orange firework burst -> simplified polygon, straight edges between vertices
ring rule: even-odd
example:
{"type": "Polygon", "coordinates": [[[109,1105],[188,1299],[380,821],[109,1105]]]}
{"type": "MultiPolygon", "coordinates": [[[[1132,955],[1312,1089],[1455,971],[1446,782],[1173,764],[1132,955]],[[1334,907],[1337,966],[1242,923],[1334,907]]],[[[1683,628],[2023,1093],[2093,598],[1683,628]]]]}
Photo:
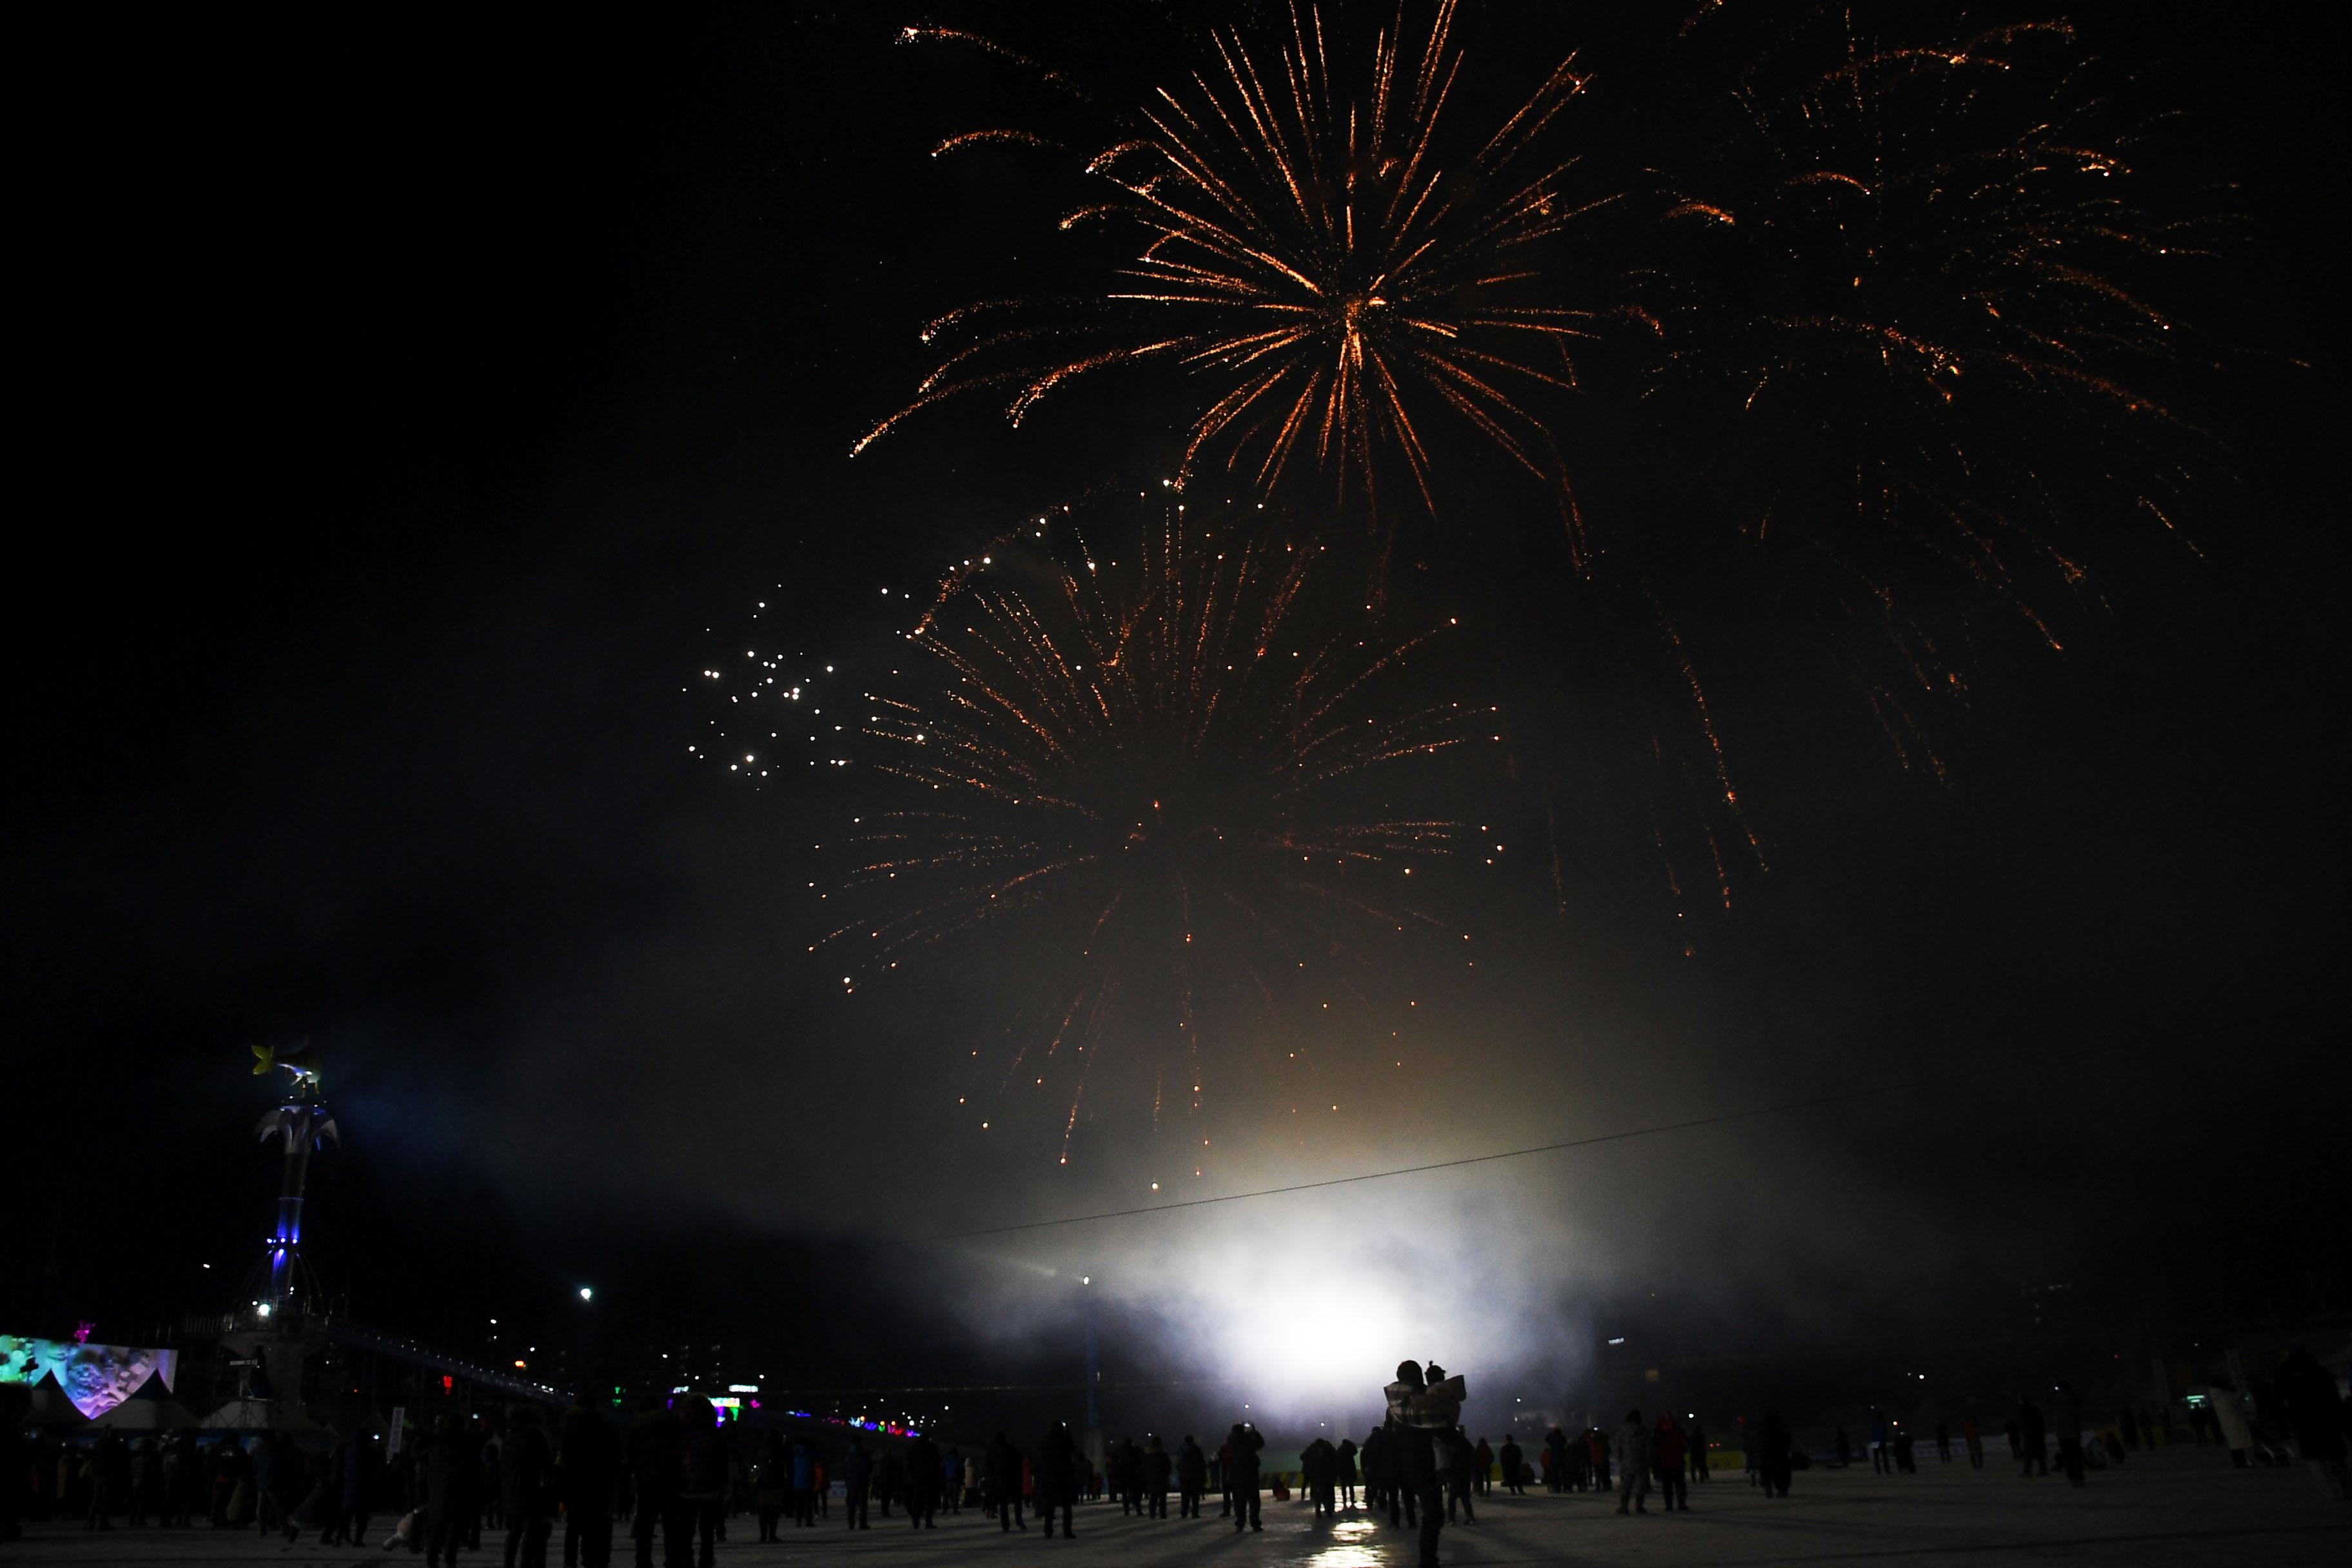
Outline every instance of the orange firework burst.
{"type": "Polygon", "coordinates": [[[974,307],[935,321],[924,336],[950,351],[913,403],[877,426],[856,445],[859,451],[916,410],[976,388],[1010,389],[1007,416],[1016,424],[1043,399],[1091,372],[1136,363],[1175,364],[1210,389],[1192,417],[1183,459],[1187,476],[1213,450],[1264,490],[1302,457],[1372,499],[1377,451],[1400,454],[1424,504],[1430,501],[1430,452],[1421,422],[1431,410],[1450,412],[1540,479],[1565,487],[1555,443],[1532,398],[1574,385],[1571,344],[1591,329],[1591,313],[1552,304],[1559,274],[1545,258],[1546,243],[1598,202],[1568,194],[1571,160],[1549,150],[1557,120],[1585,82],[1567,59],[1501,122],[1460,130],[1464,56],[1451,43],[1454,0],[1442,0],[1426,32],[1409,42],[1402,16],[1336,73],[1319,10],[1292,11],[1287,39],[1270,52],[1233,33],[1216,36],[1216,63],[1179,89],[1162,89],[1122,137],[1087,164],[1109,190],[1063,221],[1127,218],[1142,231],[1118,282],[1084,311],[974,307]]]}
{"type": "MultiPolygon", "coordinates": [[[[1758,544],[1789,543],[1816,584],[1888,631],[1911,690],[1959,689],[1935,636],[1902,607],[1906,584],[1963,584],[2007,600],[2053,648],[2060,641],[2047,602],[2081,588],[2099,521],[2130,516],[2170,529],[2197,435],[2167,406],[2185,332],[2158,299],[2165,275],[2213,244],[2217,220],[2163,221],[2146,209],[2133,130],[2065,23],[2036,23],[1929,42],[1877,43],[1847,15],[1758,43],[1736,33],[1725,40],[1742,74],[1733,134],[1683,175],[1688,195],[1666,213],[1671,265],[1652,271],[1666,353],[1661,391],[1682,427],[1710,432],[1701,461],[1715,513],[1758,544]]],[[[1881,684],[1870,695],[1902,751],[1918,743],[1907,708],[1881,684]]]]}
{"type": "MultiPolygon", "coordinates": [[[[1021,1003],[1005,1032],[964,1045],[995,1095],[1052,1095],[1066,1159],[1090,1079],[1115,1073],[1127,1103],[1148,1091],[1155,1118],[1201,1111],[1211,1058],[1277,1023],[1282,1047],[1267,1065],[1332,1089],[1310,1047],[1392,1057],[1420,999],[1405,975],[1461,969],[1466,933],[1427,910],[1433,871],[1458,862],[1464,824],[1400,809],[1428,780],[1417,767],[1495,733],[1495,709],[1433,694],[1450,622],[1390,634],[1320,547],[1190,523],[1172,498],[1160,517],[1087,540],[1071,521],[1031,524],[950,578],[897,658],[898,679],[865,694],[851,741],[826,749],[856,756],[866,776],[838,879],[809,890],[833,925],[810,949],[835,958],[847,991],[946,944],[1021,1003]]],[[[771,656],[747,652],[752,690],[764,689],[771,656]]],[[[768,693],[766,710],[800,700],[789,685],[768,693]]]]}

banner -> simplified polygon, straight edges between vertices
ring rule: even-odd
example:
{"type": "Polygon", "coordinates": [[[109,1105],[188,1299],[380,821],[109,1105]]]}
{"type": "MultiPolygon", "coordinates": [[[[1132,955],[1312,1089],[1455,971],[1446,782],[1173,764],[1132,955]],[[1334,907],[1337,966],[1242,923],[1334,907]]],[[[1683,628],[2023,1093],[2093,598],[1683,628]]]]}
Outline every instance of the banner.
{"type": "Polygon", "coordinates": [[[93,1419],[123,1402],[152,1377],[160,1377],[166,1391],[172,1389],[176,1372],[177,1350],[107,1345],[0,1335],[0,1382],[32,1385],[53,1374],[69,1400],[85,1417],[93,1419]]]}

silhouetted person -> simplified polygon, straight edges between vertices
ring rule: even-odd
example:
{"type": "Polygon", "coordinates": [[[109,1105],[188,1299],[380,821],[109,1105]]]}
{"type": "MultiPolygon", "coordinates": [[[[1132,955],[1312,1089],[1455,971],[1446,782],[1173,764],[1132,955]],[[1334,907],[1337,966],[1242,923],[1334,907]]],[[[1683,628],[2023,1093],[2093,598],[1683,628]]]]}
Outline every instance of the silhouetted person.
{"type": "Polygon", "coordinates": [[[1935,1427],[1935,1440],[1940,1463],[1948,1465],[1952,1460],[1951,1434],[1948,1419],[1939,1418],[1935,1427]]]}
{"type": "Polygon", "coordinates": [[[819,1484],[819,1458],[814,1444],[807,1439],[796,1439],[791,1445],[791,1509],[796,1528],[816,1528],[816,1493],[819,1484]]]}
{"type": "MultiPolygon", "coordinates": [[[[347,1453],[341,1479],[343,1510],[338,1531],[341,1542],[356,1548],[365,1545],[364,1538],[383,1469],[383,1444],[378,1436],[363,1434],[354,1440],[347,1453]]],[[[178,1522],[185,1525],[187,1500],[184,1494],[178,1502],[182,1510],[178,1522]]],[[[605,1568],[602,1559],[592,1568],[605,1568]]],[[[191,1457],[186,1468],[193,1469],[194,1461],[191,1457]]]]}
{"type": "Polygon", "coordinates": [[[2059,1423],[2057,1436],[2057,1458],[2071,1485],[2079,1488],[2086,1485],[2082,1441],[2084,1415],[2082,1400],[2069,1384],[2060,1383],[2055,1389],[2059,1423]]]}
{"type": "Polygon", "coordinates": [[[1513,1495],[1526,1495],[1522,1476],[1524,1454],[1517,1443],[1515,1436],[1507,1435],[1498,1455],[1502,1469],[1502,1481],[1507,1493],[1513,1495]]]}
{"type": "Polygon", "coordinates": [[[1962,1425],[1964,1444],[1972,1469],[1981,1470],[1984,1466],[1983,1446],[1980,1428],[1975,1415],[1971,1413],[1964,1416],[1962,1425]]]}
{"type": "Polygon", "coordinates": [[[1108,1453],[1106,1480],[1120,1504],[1123,1516],[1140,1516],[1143,1511],[1140,1452],[1130,1436],[1113,1446],[1108,1453]]]}
{"type": "Polygon", "coordinates": [[[1482,1496],[1490,1493],[1492,1469],[1496,1456],[1483,1435],[1476,1442],[1473,1454],[1473,1473],[1475,1491],[1482,1496]]]}
{"type": "Polygon", "coordinates": [[[698,1568],[714,1568],[716,1537],[724,1517],[729,1467],[726,1447],[717,1429],[717,1412],[708,1399],[698,1395],[680,1396],[677,1408],[678,1426],[676,1495],[673,1506],[678,1523],[669,1545],[677,1557],[671,1568],[687,1568],[684,1557],[690,1546],[698,1568]]]}
{"type": "Polygon", "coordinates": [[[791,1487],[790,1461],[787,1447],[780,1434],[771,1431],[762,1439],[753,1466],[752,1485],[753,1504],[758,1524],[760,1544],[779,1542],[778,1525],[787,1508],[791,1487]]]}
{"type": "Polygon", "coordinates": [[[1064,1539],[1074,1539],[1073,1512],[1077,1479],[1075,1442],[1066,1423],[1055,1423],[1048,1428],[1035,1458],[1034,1469],[1035,1506],[1047,1540],[1053,1538],[1055,1511],[1059,1510],[1064,1539]]]}
{"type": "Polygon", "coordinates": [[[1447,1523],[1456,1522],[1456,1508],[1460,1510],[1460,1522],[1475,1523],[1473,1504],[1475,1490],[1475,1451],[1458,1425],[1436,1436],[1435,1444],[1442,1455],[1443,1481],[1446,1500],[1447,1523]]]}
{"type": "Polygon", "coordinates": [[[1638,1409],[1633,1409],[1615,1433],[1613,1456],[1620,1479],[1618,1513],[1646,1513],[1646,1498],[1654,1461],[1651,1434],[1638,1409]]]}
{"type": "Polygon", "coordinates": [[[560,1436],[558,1477],[564,1516],[563,1568],[607,1568],[611,1555],[614,1496],[620,1461],[620,1447],[612,1428],[583,1397],[568,1411],[560,1436]]]}
{"type": "Polygon", "coordinates": [[[1359,1449],[1353,1439],[1344,1436],[1335,1448],[1335,1479],[1339,1505],[1353,1509],[1358,1506],[1359,1449]]]}
{"type": "Polygon", "coordinates": [[[676,1429],[674,1420],[656,1396],[646,1396],[630,1424],[624,1447],[632,1481],[635,1510],[631,1530],[635,1568],[654,1568],[653,1545],[656,1529],[667,1529],[675,1486],[676,1429]]]}
{"type": "MultiPolygon", "coordinates": [[[[89,1504],[86,1521],[87,1528],[101,1531],[112,1529],[109,1516],[127,1502],[130,1467],[127,1442],[120,1432],[110,1430],[102,1433],[89,1460],[89,1504]]],[[[278,1445],[292,1452],[291,1443],[278,1445]]],[[[286,1488],[274,1494],[282,1498],[286,1488]]]]}
{"type": "Polygon", "coordinates": [[[1688,1510],[1688,1496],[1685,1474],[1686,1441],[1684,1431],[1669,1412],[1661,1415],[1652,1433],[1653,1461],[1665,1511],[1688,1510]]]}
{"type": "Polygon", "coordinates": [[[1372,1431],[1359,1450],[1365,1479],[1367,1505],[1376,1511],[1385,1506],[1392,1527],[1400,1523],[1399,1489],[1396,1483],[1394,1447],[1386,1426],[1372,1431]]]}
{"type": "Polygon", "coordinates": [[[1176,1458],[1176,1468],[1180,1497],[1179,1517],[1199,1518],[1206,1482],[1207,1457],[1191,1434],[1186,1434],[1180,1445],[1176,1458]]]}
{"type": "Polygon", "coordinates": [[[929,1436],[919,1434],[908,1445],[905,1465],[905,1500],[911,1529],[936,1529],[936,1518],[943,1480],[943,1461],[936,1444],[929,1436]]]}
{"type": "Polygon", "coordinates": [[[1262,1530],[1261,1503],[1259,1489],[1259,1455],[1264,1446],[1264,1437],[1249,1423],[1236,1423],[1228,1433],[1225,1447],[1230,1458],[1227,1464],[1227,1486],[1231,1496],[1235,1531],[1262,1530]]]}
{"type": "Polygon", "coordinates": [[[1548,1489],[1556,1492],[1561,1489],[1565,1482],[1568,1439],[1561,1427],[1555,1424],[1549,1430],[1545,1438],[1545,1447],[1553,1460],[1549,1468],[1548,1489]]]}
{"type": "Polygon", "coordinates": [[[555,1458],[541,1425],[540,1412],[534,1407],[520,1405],[509,1411],[508,1431],[499,1451],[499,1482],[501,1514],[506,1525],[504,1562],[509,1568],[544,1568],[547,1544],[551,1529],[551,1508],[555,1458]]]}
{"type": "Polygon", "coordinates": [[[23,1522],[26,1510],[26,1484],[32,1464],[32,1446],[26,1443],[25,1428],[29,1409],[29,1395],[20,1384],[0,1385],[0,1542],[13,1542],[23,1539],[23,1522]]]}
{"type": "Polygon", "coordinates": [[[1141,1457],[1144,1492],[1150,1518],[1163,1520],[1167,1518],[1167,1498],[1173,1468],[1172,1458],[1156,1434],[1150,1434],[1141,1457]]]}
{"type": "Polygon", "coordinates": [[[1408,1516],[1417,1512],[1420,1568],[1435,1568],[1444,1518],[1436,1436],[1456,1423],[1464,1391],[1460,1379],[1446,1380],[1433,1363],[1426,1375],[1412,1361],[1400,1363],[1396,1380],[1385,1388],[1390,1436],[1395,1445],[1400,1486],[1409,1497],[1408,1516]]]}
{"type": "MultiPolygon", "coordinates": [[[[271,1444],[261,1481],[266,1487],[268,1521],[263,1529],[282,1529],[293,1524],[307,1487],[307,1470],[302,1452],[290,1437],[281,1437],[271,1444]]],[[[119,1489],[119,1483],[109,1474],[110,1490],[119,1489]]]]}
{"type": "Polygon", "coordinates": [[[446,1563],[454,1567],[469,1529],[478,1517],[479,1459],[471,1436],[452,1418],[443,1417],[423,1459],[425,1478],[426,1552],[429,1568],[446,1563]]]}
{"type": "Polygon", "coordinates": [[[1888,1419],[1883,1412],[1874,1407],[1869,1413],[1870,1454],[1874,1474],[1892,1475],[1893,1468],[1888,1419]]]}
{"type": "Polygon", "coordinates": [[[2017,1416],[2021,1458],[2021,1476],[2048,1475],[2046,1443],[2046,1422],[2043,1411],[2029,1396],[2021,1400],[2017,1416]]]}
{"type": "Polygon", "coordinates": [[[2348,1493],[2345,1433],[2346,1413],[2331,1375],[2302,1344],[2296,1343],[2281,1364],[2274,1379],[2278,1399],[2294,1436],[2297,1454],[2305,1462],[2316,1466],[2322,1478],[2339,1497],[2348,1493]]]}
{"type": "Polygon", "coordinates": [[[1023,1489],[1023,1456],[1001,1430],[995,1435],[989,1454],[989,1488],[998,1513],[1001,1532],[1016,1528],[1026,1531],[1023,1489]]]}
{"type": "Polygon", "coordinates": [[[843,1466],[845,1497],[845,1530],[870,1529],[870,1504],[874,1468],[872,1457],[860,1436],[852,1437],[843,1466]]]}
{"type": "Polygon", "coordinates": [[[1768,1408],[1759,1424],[1757,1440],[1759,1444],[1759,1479],[1768,1497],[1787,1498],[1790,1492],[1792,1472],[1791,1453],[1793,1445],[1790,1432],[1776,1408],[1768,1408]]]}
{"type": "Polygon", "coordinates": [[[1302,1489],[1318,1519],[1336,1511],[1334,1490],[1336,1451],[1328,1439],[1318,1436],[1301,1451],[1301,1474],[1302,1489]]]}

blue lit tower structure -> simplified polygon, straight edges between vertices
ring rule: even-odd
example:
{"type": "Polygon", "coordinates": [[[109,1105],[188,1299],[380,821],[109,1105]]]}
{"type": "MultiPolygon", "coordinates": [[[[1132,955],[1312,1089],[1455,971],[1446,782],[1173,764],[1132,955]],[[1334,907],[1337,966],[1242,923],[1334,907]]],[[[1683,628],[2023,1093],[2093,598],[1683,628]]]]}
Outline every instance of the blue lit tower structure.
{"type": "Polygon", "coordinates": [[[257,1045],[255,1074],[267,1074],[273,1067],[286,1068],[293,1077],[284,1103],[262,1117],[256,1132],[263,1142],[277,1134],[284,1139],[284,1158],[275,1233],[269,1244],[267,1313],[281,1320],[299,1304],[306,1271],[300,1258],[303,1212],[309,1163],[312,1151],[325,1142],[340,1142],[339,1131],[321,1099],[319,1069],[307,1046],[282,1056],[257,1045]]]}

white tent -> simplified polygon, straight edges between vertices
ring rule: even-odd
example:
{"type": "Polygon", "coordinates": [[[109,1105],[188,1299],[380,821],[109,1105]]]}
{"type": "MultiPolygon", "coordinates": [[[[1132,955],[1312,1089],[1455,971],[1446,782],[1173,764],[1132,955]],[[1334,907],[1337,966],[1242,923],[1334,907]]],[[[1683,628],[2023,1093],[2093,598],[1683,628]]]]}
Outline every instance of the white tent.
{"type": "Polygon", "coordinates": [[[31,1388],[26,1419],[28,1425],[81,1426],[89,1425],[89,1420],[72,1402],[54,1377],[47,1375],[31,1388]]]}
{"type": "Polygon", "coordinates": [[[97,1426],[126,1431],[162,1431],[197,1427],[200,1424],[194,1414],[168,1394],[152,1397],[135,1396],[107,1410],[91,1424],[97,1426]]]}
{"type": "Polygon", "coordinates": [[[199,1424],[205,1429],[293,1431],[315,1431],[323,1430],[297,1406],[273,1400],[234,1398],[205,1416],[199,1424]]]}

